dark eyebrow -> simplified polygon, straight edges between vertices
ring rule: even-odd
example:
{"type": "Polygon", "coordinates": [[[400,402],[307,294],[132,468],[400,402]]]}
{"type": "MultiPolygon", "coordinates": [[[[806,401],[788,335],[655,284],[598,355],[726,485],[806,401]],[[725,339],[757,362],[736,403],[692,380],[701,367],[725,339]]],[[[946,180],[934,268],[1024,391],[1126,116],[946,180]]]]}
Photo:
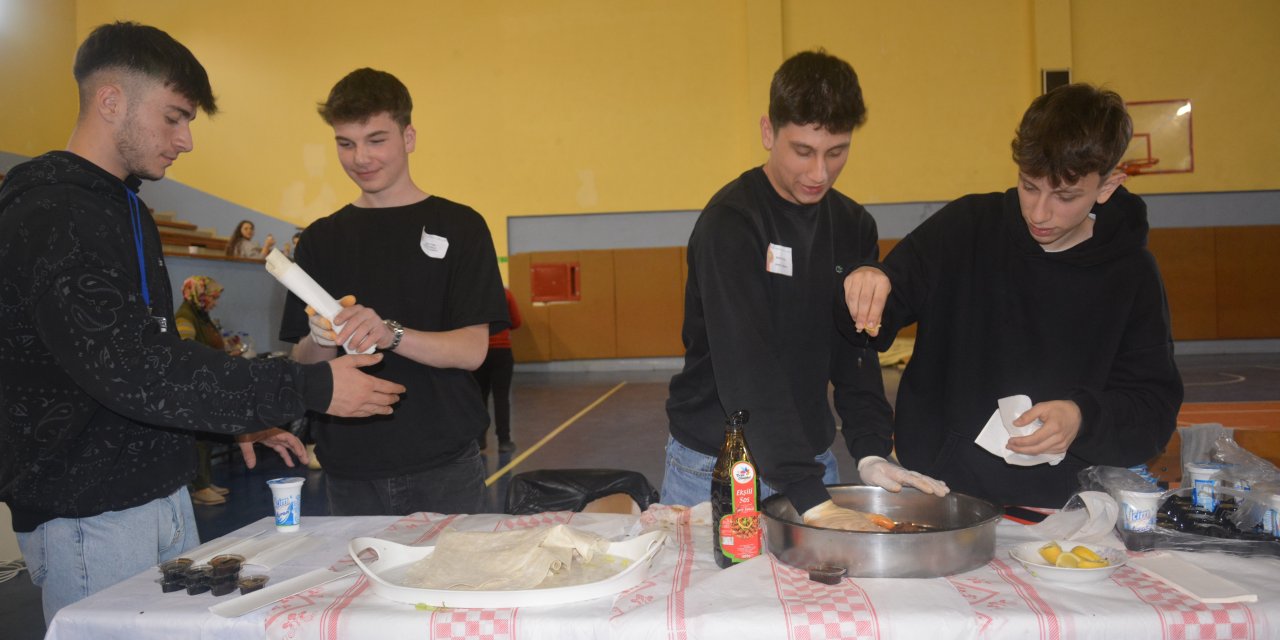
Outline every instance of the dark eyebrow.
{"type": "Polygon", "coordinates": [[[189,110],[177,105],[169,105],[169,108],[178,112],[183,116],[189,120],[195,120],[195,114],[193,111],[189,110]]]}

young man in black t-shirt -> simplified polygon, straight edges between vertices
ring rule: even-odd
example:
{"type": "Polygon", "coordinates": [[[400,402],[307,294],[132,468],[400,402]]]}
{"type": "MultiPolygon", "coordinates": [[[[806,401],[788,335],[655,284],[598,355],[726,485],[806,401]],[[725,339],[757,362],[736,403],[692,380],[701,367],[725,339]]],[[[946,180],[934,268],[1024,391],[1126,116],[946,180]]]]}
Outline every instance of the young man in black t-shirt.
{"type": "Polygon", "coordinates": [[[334,320],[340,332],[290,294],[282,320],[281,339],[297,341],[292,357],[304,363],[334,359],[343,344],[357,352],[375,347],[388,353],[377,374],[408,388],[394,414],[363,420],[359,429],[339,428],[352,422],[320,418],[314,425],[316,452],[326,469],[329,506],[334,515],[400,515],[417,512],[466,513],[482,509],[484,465],[476,442],[489,420],[471,372],[485,360],[489,334],[507,327],[509,322],[495,251],[485,220],[471,208],[425,192],[415,184],[408,170],[408,155],[415,150],[416,132],[410,121],[412,103],[407,88],[389,73],[366,68],[352,72],[336,84],[318,112],[334,129],[339,161],[362,192],[353,203],[310,225],[299,240],[295,261],[329,292],[343,296],[344,309],[334,320]]]}

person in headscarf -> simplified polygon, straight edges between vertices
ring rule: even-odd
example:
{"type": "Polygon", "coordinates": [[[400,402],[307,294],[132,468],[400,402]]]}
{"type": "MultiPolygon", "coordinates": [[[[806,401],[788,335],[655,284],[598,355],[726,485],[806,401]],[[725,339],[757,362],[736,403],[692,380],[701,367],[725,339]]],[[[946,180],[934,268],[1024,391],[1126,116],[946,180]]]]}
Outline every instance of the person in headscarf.
{"type": "MultiPolygon", "coordinates": [[[[209,315],[222,294],[223,287],[211,277],[198,275],[189,277],[183,282],[182,289],[183,302],[175,314],[176,325],[179,336],[185,340],[193,340],[217,350],[226,350],[219,328],[209,315]]],[[[197,436],[197,447],[198,460],[195,478],[189,486],[192,502],[201,505],[213,505],[225,503],[228,489],[215,485],[211,482],[211,461],[209,440],[197,436]]],[[[241,355],[242,346],[230,351],[230,355],[241,355]]]]}

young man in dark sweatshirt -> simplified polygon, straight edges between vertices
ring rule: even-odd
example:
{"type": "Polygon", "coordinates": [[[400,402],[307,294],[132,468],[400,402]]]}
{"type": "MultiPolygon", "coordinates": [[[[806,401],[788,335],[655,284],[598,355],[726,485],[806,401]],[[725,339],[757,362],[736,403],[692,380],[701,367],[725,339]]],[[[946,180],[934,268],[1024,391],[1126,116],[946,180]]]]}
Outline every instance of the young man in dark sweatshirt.
{"type": "Polygon", "coordinates": [[[705,207],[690,238],[683,338],[687,352],[683,371],[672,378],[667,406],[670,432],[661,502],[669,504],[696,504],[710,498],[712,468],[724,436],[725,416],[744,408],[751,413],[744,432],[763,479],[762,493],[783,492],[807,523],[828,527],[880,530],[861,513],[834,506],[824,485],[839,482],[831,447],[836,427],[828,402],[828,385],[834,386],[834,399],[847,447],[857,461],[863,480],[896,491],[905,483],[930,493],[945,494],[945,485],[884,460],[892,448],[892,412],[886,400],[877,355],[853,329],[840,294],[846,267],[877,260],[877,226],[863,207],[832,188],[848,157],[852,132],[864,122],[866,112],[856,74],[848,63],[820,51],[800,53],[784,62],[772,79],[769,114],[760,120],[762,141],[770,156],[764,166],[747,171],[718,192],[705,207]]]}
{"type": "Polygon", "coordinates": [[[12,511],[14,528],[33,582],[41,587],[46,622],[62,607],[196,546],[198,538],[187,488],[195,470],[194,430],[239,435],[249,463],[254,439],[272,447],[292,466],[290,452],[306,462],[306,451],[295,437],[271,426],[290,422],[311,409],[349,417],[388,413],[404,387],[362,374],[357,368],[379,362],[377,355],[306,367],[286,360],[244,360],[179,338],[159,233],[147,207],[136,195],[141,179],[158,180],[179,155],[192,149],[190,123],[199,108],[210,114],[217,110],[206,72],[189,50],[161,30],[132,23],[115,23],[96,28],[78,50],[73,69],[80,95],[79,117],[66,150],[51,152],[12,168],[0,190],[0,498],[12,511]]]}
{"type": "MultiPolygon", "coordinates": [[[[877,346],[886,349],[902,326],[918,323],[916,346],[897,395],[895,436],[899,458],[905,464],[946,481],[955,490],[1005,504],[1060,508],[1077,488],[1077,472],[1090,465],[1130,466],[1143,463],[1162,449],[1174,430],[1184,390],[1174,360],[1168,306],[1156,262],[1146,247],[1148,226],[1144,201],[1124,189],[1125,174],[1115,169],[1131,139],[1132,124],[1119,94],[1076,83],[1037,98],[1025,114],[1012,145],[1018,184],[1007,192],[965,196],[943,208],[903,239],[883,261],[892,285],[877,346]],[[1059,465],[1016,466],[973,443],[1002,397],[1025,394],[1036,403],[1013,424],[1044,423],[1034,434],[1008,440],[1010,451],[1029,455],[1066,453],[1059,465]]],[[[871,288],[885,289],[884,276],[865,269],[846,281],[847,302],[853,313],[878,317],[871,288]]]]}

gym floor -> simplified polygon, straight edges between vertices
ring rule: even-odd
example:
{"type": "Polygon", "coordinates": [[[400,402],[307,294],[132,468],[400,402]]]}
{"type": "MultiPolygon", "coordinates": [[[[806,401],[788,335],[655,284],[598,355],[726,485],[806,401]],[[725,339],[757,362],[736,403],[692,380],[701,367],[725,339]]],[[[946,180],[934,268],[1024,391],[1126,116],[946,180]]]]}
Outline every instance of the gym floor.
{"type": "MultiPolygon", "coordinates": [[[[517,372],[513,387],[513,436],[518,448],[512,453],[499,455],[491,430],[485,457],[491,481],[487,497],[487,510],[501,512],[508,480],[515,473],[538,469],[571,468],[616,468],[642,472],[656,488],[661,482],[667,433],[664,407],[671,371],[620,371],[603,373],[545,373],[517,372]]],[[[1177,357],[1187,390],[1180,425],[1218,421],[1229,427],[1280,426],[1280,354],[1246,354],[1242,355],[1198,355],[1177,357]]],[[[259,468],[247,471],[239,459],[214,467],[214,482],[231,490],[226,504],[194,507],[202,539],[209,540],[272,514],[266,480],[288,474],[305,476],[303,511],[304,517],[326,515],[323,471],[286,468],[272,453],[261,450],[259,468]]],[[[19,640],[41,638],[44,632],[38,591],[24,574],[0,585],[0,625],[4,637],[19,640]]],[[[845,481],[854,481],[857,476],[847,451],[838,442],[834,448],[845,481]]],[[[896,369],[885,369],[886,390],[892,402],[900,375],[896,369]]]]}

